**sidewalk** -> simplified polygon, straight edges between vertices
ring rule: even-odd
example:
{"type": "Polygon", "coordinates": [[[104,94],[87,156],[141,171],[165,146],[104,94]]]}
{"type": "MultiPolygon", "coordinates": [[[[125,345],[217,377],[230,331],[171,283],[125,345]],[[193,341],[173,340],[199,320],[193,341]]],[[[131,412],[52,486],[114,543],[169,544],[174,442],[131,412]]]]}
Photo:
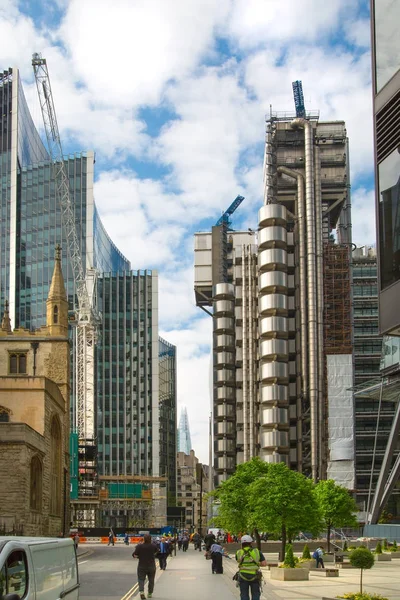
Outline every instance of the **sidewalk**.
{"type": "MultiPolygon", "coordinates": [[[[210,561],[206,561],[202,553],[195,552],[191,547],[187,553],[177,552],[177,556],[169,559],[166,571],[157,573],[154,595],[155,600],[190,600],[194,598],[225,600],[239,600],[239,592],[231,578],[237,569],[235,560],[224,559],[224,575],[212,575],[210,561]]],[[[327,578],[322,570],[318,572],[312,570],[309,581],[287,582],[271,580],[269,570],[263,567],[264,584],[262,594],[262,600],[320,600],[324,598],[334,599],[338,595],[346,593],[359,591],[360,570],[356,569],[339,569],[339,578],[327,578]]],[[[400,600],[400,559],[391,559],[393,561],[376,563],[371,570],[364,571],[363,579],[365,592],[379,594],[392,600],[400,600]]],[[[276,554],[266,555],[267,562],[276,561],[276,554]]]]}
{"type": "MultiPolygon", "coordinates": [[[[157,571],[157,575],[153,597],[157,600],[184,600],[199,599],[238,600],[239,594],[230,576],[211,574],[211,561],[206,560],[203,552],[194,551],[191,547],[186,553],[177,551],[177,555],[169,559],[166,571],[161,572],[157,571]]],[[[228,559],[224,559],[224,568],[228,562],[233,562],[228,559]]],[[[147,584],[145,593],[147,597],[147,584]]]]}

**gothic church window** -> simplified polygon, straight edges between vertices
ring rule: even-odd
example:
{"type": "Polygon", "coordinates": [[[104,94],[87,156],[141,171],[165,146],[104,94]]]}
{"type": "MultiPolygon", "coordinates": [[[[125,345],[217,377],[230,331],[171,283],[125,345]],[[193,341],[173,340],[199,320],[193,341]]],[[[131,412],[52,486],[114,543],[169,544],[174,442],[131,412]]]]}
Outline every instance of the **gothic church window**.
{"type": "Polygon", "coordinates": [[[43,474],[42,469],[42,464],[40,459],[38,456],[34,456],[31,461],[30,474],[30,509],[37,511],[41,511],[42,507],[42,478],[43,474]]]}
{"type": "Polygon", "coordinates": [[[9,354],[9,374],[26,374],[27,370],[27,353],[21,352],[14,352],[9,354]]]}
{"type": "Polygon", "coordinates": [[[61,445],[62,441],[61,434],[61,428],[59,420],[57,416],[53,416],[51,424],[51,460],[50,483],[51,487],[50,506],[50,514],[59,516],[61,513],[61,489],[62,485],[61,472],[61,445]]]}
{"type": "Polygon", "coordinates": [[[2,406],[0,406],[0,422],[6,423],[10,421],[10,411],[4,407],[2,406]]]}

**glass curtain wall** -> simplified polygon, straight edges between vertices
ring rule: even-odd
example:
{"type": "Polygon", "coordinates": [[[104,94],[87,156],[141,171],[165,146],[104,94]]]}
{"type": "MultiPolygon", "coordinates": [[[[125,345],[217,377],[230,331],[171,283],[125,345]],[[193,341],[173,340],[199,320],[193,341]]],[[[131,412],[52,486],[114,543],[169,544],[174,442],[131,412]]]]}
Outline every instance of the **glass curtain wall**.
{"type": "Polygon", "coordinates": [[[160,432],[160,475],[168,477],[168,506],[174,506],[176,502],[176,465],[177,443],[177,425],[176,406],[177,402],[176,393],[176,347],[159,337],[159,398],[160,432]]]}

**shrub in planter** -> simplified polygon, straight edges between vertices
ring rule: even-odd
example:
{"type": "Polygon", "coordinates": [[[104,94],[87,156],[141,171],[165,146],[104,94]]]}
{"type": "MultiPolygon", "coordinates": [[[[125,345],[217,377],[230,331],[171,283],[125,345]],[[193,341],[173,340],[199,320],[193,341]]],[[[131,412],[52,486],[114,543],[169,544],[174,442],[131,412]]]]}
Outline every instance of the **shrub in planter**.
{"type": "Polygon", "coordinates": [[[375,561],[374,556],[372,552],[366,548],[358,548],[350,553],[350,562],[352,566],[361,569],[360,578],[360,594],[362,594],[362,584],[363,570],[372,568],[375,561]]]}
{"type": "Polygon", "coordinates": [[[393,552],[397,552],[398,550],[398,548],[396,540],[394,540],[392,546],[390,547],[390,551],[393,552]]]}
{"type": "Polygon", "coordinates": [[[286,568],[295,568],[296,566],[296,561],[293,552],[293,548],[291,544],[287,544],[286,549],[285,558],[283,563],[283,567],[286,568]]]}
{"type": "Polygon", "coordinates": [[[377,554],[382,554],[382,546],[380,541],[378,541],[378,542],[375,549],[374,553],[377,554]]]}
{"type": "Polygon", "coordinates": [[[386,538],[384,539],[383,540],[382,547],[383,551],[387,551],[388,549],[388,542],[386,538]]]}
{"type": "Polygon", "coordinates": [[[343,547],[343,551],[347,551],[348,549],[347,540],[345,540],[344,543],[343,547]]]}
{"type": "Polygon", "coordinates": [[[311,556],[310,551],[307,544],[306,543],[303,549],[302,556],[303,559],[311,559],[311,556]]]}

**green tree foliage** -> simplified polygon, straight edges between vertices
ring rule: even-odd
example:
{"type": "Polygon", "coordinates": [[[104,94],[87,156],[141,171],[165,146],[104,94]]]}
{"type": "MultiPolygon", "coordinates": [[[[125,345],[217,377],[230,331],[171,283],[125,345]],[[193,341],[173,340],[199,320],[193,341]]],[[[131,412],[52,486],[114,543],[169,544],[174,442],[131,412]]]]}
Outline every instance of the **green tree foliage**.
{"type": "Polygon", "coordinates": [[[343,551],[347,551],[348,549],[347,540],[345,540],[343,547],[343,551]]]}
{"type": "Polygon", "coordinates": [[[261,477],[267,475],[269,464],[256,457],[245,463],[238,465],[234,474],[220,485],[212,494],[218,504],[218,515],[216,524],[220,527],[228,531],[236,534],[246,532],[250,530],[252,521],[251,516],[253,509],[253,504],[251,496],[249,492],[251,485],[261,477]]]}
{"type": "Polygon", "coordinates": [[[309,548],[307,544],[306,543],[303,549],[302,556],[303,559],[311,559],[311,556],[309,548]]]}
{"type": "Polygon", "coordinates": [[[347,489],[337,484],[332,480],[322,480],[314,487],[314,494],[322,515],[324,526],[327,531],[327,550],[330,551],[330,541],[331,531],[333,527],[354,526],[358,525],[354,513],[358,511],[354,500],[350,495],[347,489]]]}
{"type": "Polygon", "coordinates": [[[365,548],[356,548],[350,555],[350,562],[352,566],[361,570],[360,579],[360,594],[362,594],[362,584],[363,570],[372,568],[374,564],[374,557],[372,553],[369,549],[365,548]]]}
{"type": "Polygon", "coordinates": [[[295,568],[296,564],[295,558],[294,557],[292,544],[287,544],[284,562],[284,566],[288,568],[295,568]]]}
{"type": "Polygon", "coordinates": [[[386,538],[384,540],[383,538],[382,549],[385,551],[389,550],[388,549],[388,542],[386,538]]]}
{"type": "Polygon", "coordinates": [[[399,549],[398,548],[396,540],[394,540],[393,543],[392,547],[392,551],[395,552],[399,549]]]}
{"type": "Polygon", "coordinates": [[[378,542],[375,549],[375,554],[382,554],[382,545],[380,541],[378,541],[378,542]]]}
{"type": "Polygon", "coordinates": [[[280,560],[284,560],[285,547],[287,539],[291,539],[302,530],[317,532],[321,526],[320,512],[313,491],[313,483],[300,473],[291,470],[283,463],[269,464],[265,475],[257,478],[248,489],[249,497],[248,503],[252,506],[247,512],[251,527],[262,531],[266,531],[280,536],[282,543],[280,554],[280,560]]]}

